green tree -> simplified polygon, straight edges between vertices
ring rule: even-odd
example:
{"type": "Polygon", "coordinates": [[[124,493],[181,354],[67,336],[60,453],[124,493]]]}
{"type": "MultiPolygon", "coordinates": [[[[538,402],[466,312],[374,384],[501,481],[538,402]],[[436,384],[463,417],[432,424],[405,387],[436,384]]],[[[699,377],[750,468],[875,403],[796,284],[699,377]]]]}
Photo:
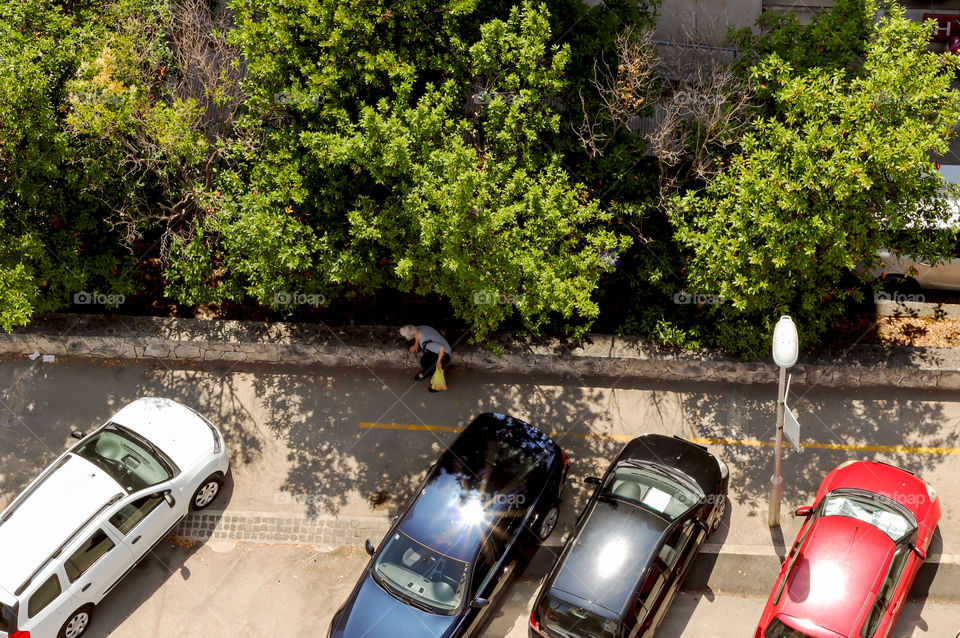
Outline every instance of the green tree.
{"type": "Polygon", "coordinates": [[[104,205],[86,190],[87,176],[74,140],[63,131],[62,123],[67,104],[66,84],[83,59],[96,28],[95,9],[85,2],[63,4],[37,0],[0,4],[0,216],[0,327],[6,330],[27,322],[35,312],[52,311],[70,303],[72,295],[82,289],[126,293],[132,288],[129,252],[123,248],[108,221],[104,205]]]}
{"type": "Polygon", "coordinates": [[[805,343],[814,342],[832,327],[849,302],[862,299],[857,267],[875,265],[880,247],[939,260],[952,246],[952,237],[925,232],[923,228],[946,220],[949,214],[943,182],[929,156],[946,151],[953,125],[960,119],[960,93],[950,88],[958,61],[926,50],[932,26],[910,22],[896,5],[872,29],[861,66],[833,65],[798,69],[773,52],[751,70],[762,98],[770,100],[770,114],[760,117],[725,170],[701,192],[688,192],[673,199],[670,214],[678,244],[686,251],[685,275],[690,290],[719,295],[726,301],[709,311],[716,342],[747,357],[765,354],[772,324],[780,313],[797,317],[805,343]]]}
{"type": "Polygon", "coordinates": [[[388,288],[447,297],[455,313],[483,337],[516,311],[530,331],[556,320],[583,329],[599,312],[592,295],[600,279],[629,242],[610,226],[611,218],[561,166],[562,157],[542,142],[561,126],[554,97],[565,89],[569,47],[552,47],[547,8],[527,2],[511,7],[508,19],[477,19],[483,6],[471,3],[423,3],[344,5],[335,1],[235,3],[238,19],[236,36],[251,64],[251,105],[264,139],[263,152],[250,166],[224,175],[218,185],[231,198],[219,215],[197,226],[191,241],[179,241],[169,272],[171,291],[184,301],[252,299],[278,307],[277,292],[319,293],[330,296],[388,288]]]}

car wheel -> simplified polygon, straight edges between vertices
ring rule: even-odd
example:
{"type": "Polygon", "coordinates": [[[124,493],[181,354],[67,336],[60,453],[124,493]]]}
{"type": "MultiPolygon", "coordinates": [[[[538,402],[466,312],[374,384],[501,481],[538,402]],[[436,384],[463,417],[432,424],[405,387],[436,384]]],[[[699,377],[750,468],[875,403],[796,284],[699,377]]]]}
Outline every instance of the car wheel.
{"type": "Polygon", "coordinates": [[[719,496],[715,506],[716,513],[714,519],[711,529],[711,533],[715,532],[719,527],[725,515],[726,506],[727,500],[725,496],[721,494],[719,496]]]}
{"type": "Polygon", "coordinates": [[[552,506],[543,517],[538,528],[537,535],[541,541],[545,541],[550,535],[556,526],[559,513],[557,506],[552,506]]]}
{"type": "Polygon", "coordinates": [[[223,483],[222,479],[216,475],[212,475],[201,483],[194,493],[191,499],[190,506],[192,510],[201,510],[209,506],[216,498],[219,493],[223,483]]]}
{"type": "Polygon", "coordinates": [[[92,612],[92,605],[86,605],[73,612],[62,627],[57,638],[79,638],[86,630],[90,623],[92,612]]]}
{"type": "Polygon", "coordinates": [[[884,289],[889,292],[907,294],[918,294],[922,289],[918,281],[913,277],[905,275],[888,275],[885,282],[884,289]]]}

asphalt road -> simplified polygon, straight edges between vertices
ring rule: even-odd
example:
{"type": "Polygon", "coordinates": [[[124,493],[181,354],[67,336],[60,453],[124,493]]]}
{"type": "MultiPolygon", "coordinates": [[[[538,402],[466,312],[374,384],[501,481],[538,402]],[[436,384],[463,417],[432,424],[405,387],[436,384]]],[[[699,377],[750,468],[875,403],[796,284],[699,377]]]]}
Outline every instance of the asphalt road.
{"type": "MultiPolygon", "coordinates": [[[[192,406],[222,427],[232,454],[232,481],[220,504],[227,515],[238,512],[385,521],[400,507],[440,451],[473,416],[484,411],[508,412],[553,433],[572,460],[559,530],[518,581],[489,635],[524,636],[529,601],[586,494],[580,478],[599,473],[627,439],[645,432],[659,432],[712,441],[710,447],[731,467],[731,504],[727,520],[713,541],[728,547],[774,547],[779,553],[792,541],[799,523],[788,515],[774,534],[766,525],[766,490],[773,463],[772,441],[776,386],[659,383],[609,378],[587,379],[478,375],[452,367],[448,372],[449,392],[429,395],[424,383],[413,384],[414,360],[409,371],[307,367],[145,364],[74,360],[44,363],[13,357],[0,360],[0,506],[9,500],[68,444],[70,429],[90,429],[139,396],[166,396],[192,406]]],[[[174,624],[179,635],[235,634],[268,635],[255,627],[286,627],[284,635],[316,634],[345,596],[365,557],[361,552],[349,560],[334,541],[317,552],[309,548],[216,543],[209,547],[171,548],[173,562],[144,564],[160,570],[152,580],[132,576],[112,598],[100,610],[108,620],[92,628],[122,637],[174,624]],[[290,567],[298,552],[312,557],[301,567],[320,570],[319,574],[290,567]]],[[[960,398],[953,393],[909,390],[856,391],[795,387],[790,403],[802,426],[802,439],[815,446],[784,453],[784,512],[808,502],[826,471],[852,457],[887,461],[909,468],[934,485],[942,496],[944,515],[931,554],[960,555],[960,492],[960,398]]],[[[681,598],[661,636],[701,636],[714,619],[709,636],[747,636],[764,603],[761,598],[736,598],[726,592],[681,598]]],[[[939,616],[960,618],[960,608],[927,604],[900,623],[905,636],[955,636],[939,616]]],[[[744,582],[755,590],[773,585],[770,574],[745,574],[744,582]]]]}

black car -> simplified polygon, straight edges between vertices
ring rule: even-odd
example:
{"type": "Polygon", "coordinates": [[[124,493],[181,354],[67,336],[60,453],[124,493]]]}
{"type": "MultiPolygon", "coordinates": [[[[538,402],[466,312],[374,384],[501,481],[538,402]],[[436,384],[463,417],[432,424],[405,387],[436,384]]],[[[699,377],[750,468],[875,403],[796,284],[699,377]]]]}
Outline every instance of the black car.
{"type": "Polygon", "coordinates": [[[567,459],[558,445],[534,426],[506,415],[487,413],[476,418],[432,467],[413,498],[375,550],[367,540],[367,551],[373,556],[343,607],[334,615],[329,634],[331,638],[455,637],[480,634],[518,559],[531,553],[553,530],[557,523],[560,494],[566,477],[567,459]]]}
{"type": "Polygon", "coordinates": [[[577,522],[576,529],[538,595],[530,617],[529,636],[533,638],[650,638],[654,633],[707,535],[718,527],[724,515],[729,475],[726,465],[702,447],[677,437],[648,434],[628,442],[601,479],[593,477],[584,480],[597,486],[577,522]]]}

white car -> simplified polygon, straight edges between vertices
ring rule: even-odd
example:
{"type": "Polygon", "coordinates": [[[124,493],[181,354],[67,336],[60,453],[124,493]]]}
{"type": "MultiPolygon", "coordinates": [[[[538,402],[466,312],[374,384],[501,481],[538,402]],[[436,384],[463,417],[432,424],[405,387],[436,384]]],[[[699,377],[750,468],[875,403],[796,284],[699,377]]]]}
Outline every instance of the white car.
{"type": "MultiPolygon", "coordinates": [[[[952,258],[936,265],[922,260],[899,255],[883,248],[877,255],[880,259],[879,268],[871,272],[875,276],[882,277],[890,283],[890,287],[906,293],[916,293],[921,289],[960,291],[960,244],[952,258]]],[[[948,199],[952,213],[945,222],[923,227],[927,233],[954,232],[960,225],[960,202],[952,197],[948,199]]],[[[940,165],[939,171],[944,181],[953,184],[960,184],[960,165],[940,165]]],[[[923,300],[922,295],[913,294],[906,297],[908,301],[923,300]]],[[[898,295],[888,295],[882,298],[897,300],[898,295]]]]}
{"type": "Polygon", "coordinates": [[[0,638],[78,638],[88,627],[93,609],[152,548],[192,510],[208,507],[218,495],[230,463],[221,433],[213,424],[186,406],[165,398],[142,398],[121,409],[111,420],[87,436],[75,433],[81,440],[56,460],[0,514],[0,638]]]}

